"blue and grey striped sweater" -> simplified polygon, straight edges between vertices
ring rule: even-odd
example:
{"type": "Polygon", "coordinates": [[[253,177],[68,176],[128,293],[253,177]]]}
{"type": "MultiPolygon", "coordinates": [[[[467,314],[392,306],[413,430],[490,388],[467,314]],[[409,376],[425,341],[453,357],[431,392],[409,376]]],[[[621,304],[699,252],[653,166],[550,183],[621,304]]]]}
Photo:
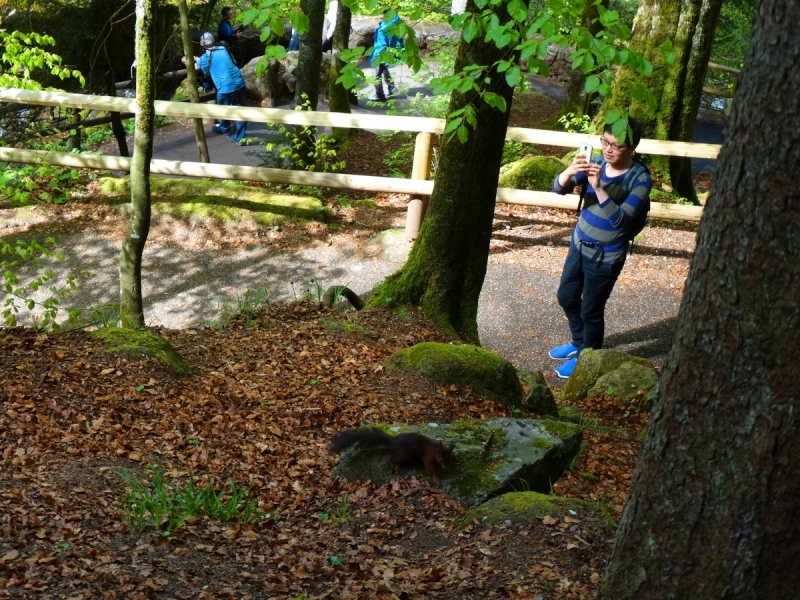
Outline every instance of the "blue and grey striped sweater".
{"type": "Polygon", "coordinates": [[[602,245],[602,263],[614,263],[624,260],[627,247],[625,236],[625,227],[629,220],[644,206],[652,187],[652,180],[648,172],[643,171],[632,184],[630,194],[618,205],[614,200],[619,201],[623,192],[622,185],[627,172],[614,177],[607,176],[606,171],[607,164],[603,164],[601,172],[601,186],[612,198],[602,206],[598,203],[596,194],[592,186],[587,184],[587,174],[581,173],[572,177],[569,186],[560,187],[557,176],[553,184],[553,192],[564,195],[572,192],[576,186],[587,185],[583,208],[580,213],[579,219],[573,234],[572,240],[589,259],[597,255],[596,249],[589,246],[579,244],[580,241],[602,245]]]}

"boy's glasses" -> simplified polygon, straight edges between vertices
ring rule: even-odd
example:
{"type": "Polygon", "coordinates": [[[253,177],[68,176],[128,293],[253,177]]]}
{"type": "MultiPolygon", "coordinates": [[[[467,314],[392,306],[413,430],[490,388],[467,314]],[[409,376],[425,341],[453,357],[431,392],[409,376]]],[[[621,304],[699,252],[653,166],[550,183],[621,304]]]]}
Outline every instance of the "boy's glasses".
{"type": "Polygon", "coordinates": [[[600,142],[603,147],[609,146],[614,151],[618,151],[627,148],[628,146],[627,144],[622,146],[616,143],[609,142],[605,137],[601,137],[600,142]]]}

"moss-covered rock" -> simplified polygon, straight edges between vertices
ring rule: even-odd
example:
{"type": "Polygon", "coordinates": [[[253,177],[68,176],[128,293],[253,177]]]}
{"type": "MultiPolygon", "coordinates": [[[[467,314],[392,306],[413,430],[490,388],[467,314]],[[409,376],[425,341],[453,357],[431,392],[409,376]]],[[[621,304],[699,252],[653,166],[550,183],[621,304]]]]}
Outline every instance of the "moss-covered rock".
{"type": "MultiPolygon", "coordinates": [[[[379,425],[392,434],[414,431],[442,441],[453,449],[453,460],[449,468],[440,471],[439,489],[469,506],[477,506],[492,497],[522,489],[546,493],[567,467],[580,448],[581,430],[576,426],[560,422],[523,419],[502,418],[488,421],[460,421],[447,425],[433,425],[390,427],[379,425]]],[[[370,480],[379,485],[394,479],[412,474],[421,479],[431,480],[422,465],[413,465],[396,473],[391,472],[387,450],[362,451],[356,447],[343,453],[333,471],[333,475],[356,481],[370,480]]]]}
{"type": "Polygon", "coordinates": [[[179,354],[167,340],[155,334],[146,331],[121,328],[108,327],[99,329],[92,333],[93,336],[103,341],[105,348],[110,352],[123,354],[135,358],[151,358],[156,360],[179,375],[188,374],[191,370],[191,366],[185,358],[179,354]]]}
{"type": "Polygon", "coordinates": [[[583,415],[583,408],[579,406],[568,404],[564,404],[559,407],[559,418],[562,420],[574,423],[580,423],[583,415]]]}
{"type": "Polygon", "coordinates": [[[518,370],[518,374],[529,389],[523,399],[523,407],[539,415],[558,417],[559,413],[554,397],[553,392],[547,384],[541,371],[534,372],[523,370],[518,370]]]}
{"type": "Polygon", "coordinates": [[[526,523],[549,516],[558,520],[569,516],[569,523],[578,523],[588,519],[597,520],[608,527],[610,533],[616,526],[611,518],[589,502],[574,498],[567,498],[527,491],[509,493],[491,499],[485,503],[471,510],[456,521],[456,527],[463,528],[474,523],[489,525],[509,521],[513,523],[526,523]]]}
{"type": "Polygon", "coordinates": [[[430,342],[424,342],[401,350],[390,356],[385,363],[384,367],[387,372],[399,369],[410,371],[435,380],[453,384],[472,387],[476,391],[502,404],[518,408],[522,401],[522,387],[513,366],[497,354],[472,345],[461,345],[430,342]]]}
{"type": "Polygon", "coordinates": [[[599,377],[594,385],[587,393],[587,397],[596,397],[604,394],[618,398],[627,406],[636,398],[640,396],[644,397],[652,395],[658,379],[658,374],[655,370],[644,365],[628,361],[623,363],[616,369],[599,377]]]}
{"type": "MultiPolygon", "coordinates": [[[[331,215],[317,198],[264,193],[264,189],[242,184],[195,179],[154,177],[150,178],[153,198],[152,209],[154,216],[169,215],[179,218],[191,217],[201,219],[215,219],[223,223],[245,221],[251,218],[262,225],[271,226],[287,220],[302,221],[315,220],[325,222],[331,215]]],[[[122,207],[125,211],[130,204],[130,177],[100,179],[100,186],[109,204],[122,207]]]]}
{"type": "Polygon", "coordinates": [[[368,330],[357,324],[349,321],[330,318],[323,318],[319,320],[326,330],[333,331],[338,331],[359,334],[370,338],[372,335],[368,330]]]}
{"type": "Polygon", "coordinates": [[[533,156],[502,166],[498,187],[538,191],[550,191],[555,177],[567,166],[557,158],[550,156],[533,156]]]}
{"type": "Polygon", "coordinates": [[[596,350],[588,349],[581,352],[574,371],[564,386],[562,397],[563,401],[574,402],[583,399],[601,376],[619,368],[625,362],[631,362],[651,368],[654,366],[646,359],[613,350],[596,350]]]}

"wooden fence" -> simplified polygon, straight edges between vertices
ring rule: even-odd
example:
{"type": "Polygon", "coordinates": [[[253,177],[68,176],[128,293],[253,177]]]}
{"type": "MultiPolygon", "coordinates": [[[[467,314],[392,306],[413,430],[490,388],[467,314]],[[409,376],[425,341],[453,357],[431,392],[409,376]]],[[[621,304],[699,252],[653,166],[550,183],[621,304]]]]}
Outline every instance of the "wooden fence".
{"type": "MultiPolygon", "coordinates": [[[[155,101],[155,114],[174,117],[237,120],[256,122],[413,132],[417,132],[411,179],[297,171],[220,164],[152,159],[151,173],[254,181],[407,194],[412,196],[407,219],[406,233],[410,239],[416,237],[425,209],[425,198],[433,192],[433,181],[429,180],[433,134],[443,134],[445,126],[444,119],[299,111],[250,107],[238,107],[155,101]]],[[[135,114],[137,110],[135,99],[15,89],[0,89],[0,102],[54,106],[135,114]]],[[[130,158],[0,148],[0,161],[23,163],[46,162],[53,165],[126,171],[130,171],[130,158]]],[[[506,140],[577,148],[583,141],[599,148],[599,136],[508,127],[506,140]]],[[[577,198],[546,192],[497,188],[497,202],[564,209],[576,209],[577,198]]],[[[643,139],[638,146],[639,152],[659,155],[710,158],[717,158],[720,145],[677,142],[643,139]]],[[[650,214],[653,218],[699,221],[702,213],[701,207],[652,202],[650,214]]]]}

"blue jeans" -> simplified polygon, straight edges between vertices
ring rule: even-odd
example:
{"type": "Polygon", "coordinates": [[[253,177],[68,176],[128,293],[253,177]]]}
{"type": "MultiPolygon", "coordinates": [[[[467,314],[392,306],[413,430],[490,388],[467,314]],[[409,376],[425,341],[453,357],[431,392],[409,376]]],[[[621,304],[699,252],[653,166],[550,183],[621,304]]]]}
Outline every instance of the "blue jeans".
{"type": "MultiPolygon", "coordinates": [[[[243,121],[235,121],[235,132],[231,133],[231,121],[221,120],[219,124],[219,128],[222,133],[227,135],[228,139],[238,144],[245,136],[247,127],[247,123],[243,121]]],[[[233,92],[227,93],[217,93],[217,104],[231,106],[245,106],[245,88],[244,86],[233,92]]]]}
{"type": "Polygon", "coordinates": [[[624,260],[616,263],[599,263],[586,257],[572,240],[563,270],[557,294],[557,300],[567,316],[572,336],[572,344],[581,350],[585,348],[597,349],[602,348],[604,333],[604,312],[607,301],[624,265],[624,260]]]}

